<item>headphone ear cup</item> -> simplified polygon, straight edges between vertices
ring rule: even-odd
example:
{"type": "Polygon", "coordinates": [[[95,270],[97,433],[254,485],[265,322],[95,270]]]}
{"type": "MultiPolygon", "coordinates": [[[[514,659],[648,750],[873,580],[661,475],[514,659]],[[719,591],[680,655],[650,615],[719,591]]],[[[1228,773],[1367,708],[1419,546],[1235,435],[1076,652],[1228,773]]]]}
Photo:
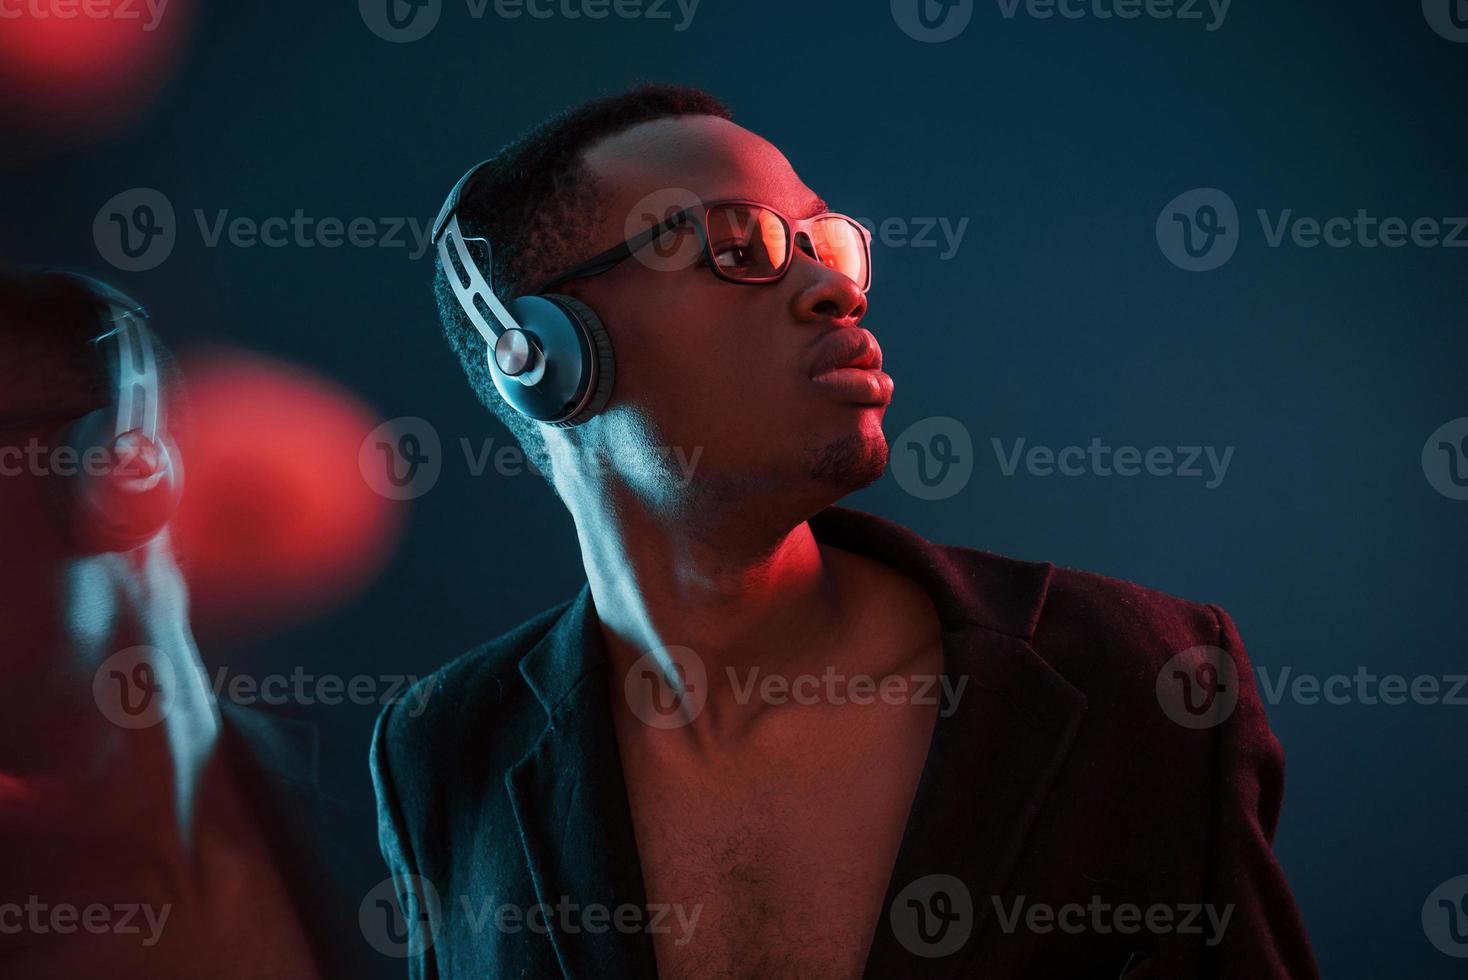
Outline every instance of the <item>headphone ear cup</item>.
{"type": "Polygon", "coordinates": [[[615,382],[615,356],[609,336],[599,317],[588,305],[573,297],[563,294],[545,294],[543,298],[563,307],[583,331],[596,362],[595,386],[584,408],[574,416],[555,425],[567,428],[582,424],[603,410],[610,398],[615,382]]]}
{"type": "Polygon", "coordinates": [[[182,461],[176,447],[167,440],[152,441],[136,430],[113,439],[111,432],[114,420],[109,410],[98,410],[77,421],[61,436],[65,443],[73,448],[79,461],[78,470],[64,478],[62,521],[74,545],[84,553],[123,552],[141,545],[161,531],[175,513],[182,492],[183,476],[182,461]]]}

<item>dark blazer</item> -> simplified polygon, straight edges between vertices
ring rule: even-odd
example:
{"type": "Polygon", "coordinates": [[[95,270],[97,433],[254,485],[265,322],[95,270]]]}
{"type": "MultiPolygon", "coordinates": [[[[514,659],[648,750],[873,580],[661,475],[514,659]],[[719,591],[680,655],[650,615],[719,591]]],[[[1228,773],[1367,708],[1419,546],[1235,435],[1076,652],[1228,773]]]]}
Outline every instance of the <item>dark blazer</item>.
{"type": "MultiPolygon", "coordinates": [[[[1245,650],[1224,612],[1100,576],[930,543],[895,523],[832,507],[810,521],[818,541],[882,561],[923,585],[942,620],[945,674],[969,683],[954,712],[938,720],[865,969],[867,978],[929,977],[1142,978],[1310,978],[1318,975],[1303,924],[1271,847],[1281,803],[1284,757],[1266,722],[1245,650]],[[1178,724],[1164,709],[1157,678],[1175,655],[1201,644],[1223,649],[1237,669],[1236,702],[1224,721],[1205,728],[1178,724]],[[1198,918],[1186,923],[1192,908],[1205,905],[1229,919],[1220,939],[1198,918]]],[[[657,969],[647,933],[560,929],[496,928],[494,908],[558,902],[647,905],[607,693],[607,663],[588,587],[574,598],[425,677],[432,695],[419,718],[390,705],[378,720],[372,751],[382,852],[393,873],[427,884],[400,889],[401,899],[428,925],[412,977],[652,977],[657,969]]]]}

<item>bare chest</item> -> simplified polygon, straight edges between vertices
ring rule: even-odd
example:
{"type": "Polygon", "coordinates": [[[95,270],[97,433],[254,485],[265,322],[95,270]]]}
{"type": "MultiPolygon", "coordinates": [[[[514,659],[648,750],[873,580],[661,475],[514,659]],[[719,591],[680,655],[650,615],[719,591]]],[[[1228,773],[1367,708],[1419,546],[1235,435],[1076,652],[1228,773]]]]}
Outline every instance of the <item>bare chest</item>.
{"type": "Polygon", "coordinates": [[[794,754],[774,753],[763,765],[707,763],[696,771],[624,750],[630,802],[649,903],[670,906],[666,931],[652,935],[662,978],[860,977],[876,927],[931,734],[931,719],[914,711],[890,709],[801,732],[794,754]]]}

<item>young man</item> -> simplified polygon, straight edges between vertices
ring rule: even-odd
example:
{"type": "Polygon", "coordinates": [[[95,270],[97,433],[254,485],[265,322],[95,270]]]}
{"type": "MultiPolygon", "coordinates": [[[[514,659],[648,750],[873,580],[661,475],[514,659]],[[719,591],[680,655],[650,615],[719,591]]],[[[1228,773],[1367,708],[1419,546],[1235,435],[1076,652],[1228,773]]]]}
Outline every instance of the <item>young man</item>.
{"type": "Polygon", "coordinates": [[[0,959],[0,977],[57,977],[371,978],[391,964],[366,945],[357,917],[360,891],[348,870],[357,857],[337,851],[345,811],[317,788],[315,726],[213,699],[188,615],[188,590],[170,543],[170,520],[182,466],[169,434],[168,359],[134,303],[103,284],[68,275],[0,273],[0,675],[0,959]]]}
{"type": "Polygon", "coordinates": [[[480,397],[513,429],[572,515],[588,581],[579,595],[441,669],[422,717],[385,710],[372,748],[382,847],[418,936],[414,977],[1312,977],[1316,972],[1303,927],[1270,846],[1280,803],[1282,754],[1269,730],[1236,631],[1223,612],[1096,576],[930,543],[894,524],[831,505],[880,476],[888,455],[881,422],[893,390],[875,337],[864,327],[870,239],[819,199],[775,146],[731,122],[725,107],[698,91],[654,86],[586,105],[551,121],[467,175],[440,215],[437,293],[446,331],[480,397]],[[1176,655],[1202,647],[1168,668],[1209,685],[1216,724],[1175,724],[1159,699],[1158,678],[1176,655]]]}

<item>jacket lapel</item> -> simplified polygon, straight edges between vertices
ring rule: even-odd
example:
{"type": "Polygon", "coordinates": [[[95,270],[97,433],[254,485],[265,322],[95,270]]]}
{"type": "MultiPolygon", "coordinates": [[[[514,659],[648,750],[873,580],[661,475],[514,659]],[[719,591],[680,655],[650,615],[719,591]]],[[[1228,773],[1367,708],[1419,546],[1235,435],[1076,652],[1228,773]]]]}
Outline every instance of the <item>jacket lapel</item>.
{"type": "Polygon", "coordinates": [[[651,936],[644,929],[617,929],[617,909],[630,906],[646,915],[645,889],[606,686],[607,662],[588,587],[584,587],[559,620],[521,662],[521,672],[547,712],[547,726],[534,748],[505,775],[538,902],[553,910],[560,902],[606,909],[595,932],[573,912],[570,928],[564,928],[559,911],[547,916],[550,936],[564,977],[644,978],[657,976],[651,936]]]}
{"type": "Polygon", "coordinates": [[[982,936],[1021,854],[1045,795],[1068,752],[1086,707],[1085,697],[1041,659],[1030,644],[1047,589],[1051,566],[1003,559],[969,550],[937,547],[894,523],[833,507],[811,521],[819,540],[881,560],[918,581],[931,596],[943,629],[944,671],[951,691],[964,684],[950,714],[937,720],[868,959],[866,977],[904,976],[965,977],[983,973],[977,962],[982,936]]]}

